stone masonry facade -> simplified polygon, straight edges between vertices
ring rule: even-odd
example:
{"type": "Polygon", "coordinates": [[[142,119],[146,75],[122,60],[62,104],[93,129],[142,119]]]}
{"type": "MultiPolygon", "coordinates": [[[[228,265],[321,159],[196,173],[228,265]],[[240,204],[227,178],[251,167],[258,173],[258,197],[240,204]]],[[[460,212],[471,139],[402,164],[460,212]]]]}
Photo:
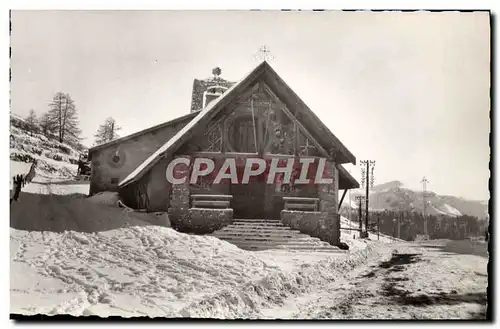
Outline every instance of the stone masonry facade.
{"type": "Polygon", "coordinates": [[[320,239],[333,245],[338,245],[340,242],[340,219],[338,215],[338,172],[333,161],[326,161],[326,167],[327,177],[333,177],[333,184],[325,184],[318,186],[319,208],[319,212],[297,211],[281,210],[281,220],[283,224],[304,233],[320,239]]]}

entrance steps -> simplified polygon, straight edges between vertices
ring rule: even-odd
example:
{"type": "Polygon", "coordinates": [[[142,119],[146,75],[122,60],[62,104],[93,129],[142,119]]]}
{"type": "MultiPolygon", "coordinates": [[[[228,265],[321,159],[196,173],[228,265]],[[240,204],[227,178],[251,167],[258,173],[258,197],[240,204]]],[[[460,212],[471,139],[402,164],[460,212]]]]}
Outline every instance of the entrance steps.
{"type": "Polygon", "coordinates": [[[224,240],[246,250],[267,250],[271,249],[304,251],[327,252],[342,252],[344,251],[321,240],[299,232],[283,225],[279,220],[261,219],[235,219],[232,224],[212,233],[211,236],[224,240]]]}

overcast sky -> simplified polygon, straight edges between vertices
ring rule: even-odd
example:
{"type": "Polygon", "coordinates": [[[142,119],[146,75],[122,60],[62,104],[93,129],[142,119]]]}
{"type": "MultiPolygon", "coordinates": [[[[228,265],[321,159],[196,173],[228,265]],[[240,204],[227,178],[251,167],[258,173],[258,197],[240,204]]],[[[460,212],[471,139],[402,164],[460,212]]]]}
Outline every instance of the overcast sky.
{"type": "MultiPolygon", "coordinates": [[[[122,127],[121,136],[147,128],[189,112],[193,78],[208,78],[214,66],[221,66],[224,79],[237,81],[259,64],[254,55],[261,44],[267,44],[275,58],[270,63],[277,72],[358,159],[376,159],[376,183],[399,180],[408,187],[418,189],[424,175],[430,180],[428,188],[438,193],[465,197],[471,199],[488,199],[490,49],[489,18],[487,13],[391,13],[200,11],[124,11],[82,12],[46,11],[42,12],[14,11],[12,15],[12,79],[11,88],[12,112],[25,117],[32,108],[38,114],[46,112],[53,93],[60,91],[69,93],[76,102],[86,145],[91,145],[98,126],[108,116],[113,116],[122,127]]],[[[359,181],[359,166],[346,166],[359,181]]]]}

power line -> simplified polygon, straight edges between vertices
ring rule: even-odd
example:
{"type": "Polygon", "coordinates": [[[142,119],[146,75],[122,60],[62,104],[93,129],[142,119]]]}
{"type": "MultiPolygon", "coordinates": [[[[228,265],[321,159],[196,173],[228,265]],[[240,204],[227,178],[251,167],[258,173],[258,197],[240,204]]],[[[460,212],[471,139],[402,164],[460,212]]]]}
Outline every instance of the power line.
{"type": "Polygon", "coordinates": [[[372,160],[361,160],[360,162],[364,167],[361,168],[362,174],[362,185],[365,185],[366,189],[365,218],[365,228],[366,232],[365,233],[366,237],[368,237],[369,210],[369,186],[373,187],[374,183],[374,169],[376,161],[372,160]],[[371,174],[372,176],[370,180],[370,168],[371,170],[371,174]],[[366,174],[366,178],[363,178],[364,174],[366,174]]]}
{"type": "Polygon", "coordinates": [[[424,234],[427,238],[428,233],[427,222],[427,199],[426,201],[427,193],[427,183],[429,183],[429,182],[425,176],[424,176],[422,180],[421,180],[423,192],[422,199],[423,197],[423,207],[424,227],[424,234]]]}
{"type": "Polygon", "coordinates": [[[359,225],[359,230],[360,238],[364,237],[363,236],[362,225],[362,204],[365,199],[365,197],[361,195],[358,195],[354,197],[358,203],[358,207],[359,225]]]}

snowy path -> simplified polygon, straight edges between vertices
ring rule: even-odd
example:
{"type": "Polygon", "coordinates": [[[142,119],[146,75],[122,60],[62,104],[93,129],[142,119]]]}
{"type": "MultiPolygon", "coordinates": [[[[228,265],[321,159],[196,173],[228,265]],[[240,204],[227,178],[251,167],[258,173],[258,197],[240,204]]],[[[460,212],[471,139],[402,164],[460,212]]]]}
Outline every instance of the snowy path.
{"type": "Polygon", "coordinates": [[[374,261],[353,271],[344,277],[317,291],[287,301],[284,306],[267,309],[263,314],[267,318],[312,319],[466,319],[471,318],[480,319],[485,317],[487,278],[487,258],[475,255],[444,252],[438,243],[430,246],[402,244],[400,246],[394,245],[400,255],[393,255],[381,261],[374,261]]]}

